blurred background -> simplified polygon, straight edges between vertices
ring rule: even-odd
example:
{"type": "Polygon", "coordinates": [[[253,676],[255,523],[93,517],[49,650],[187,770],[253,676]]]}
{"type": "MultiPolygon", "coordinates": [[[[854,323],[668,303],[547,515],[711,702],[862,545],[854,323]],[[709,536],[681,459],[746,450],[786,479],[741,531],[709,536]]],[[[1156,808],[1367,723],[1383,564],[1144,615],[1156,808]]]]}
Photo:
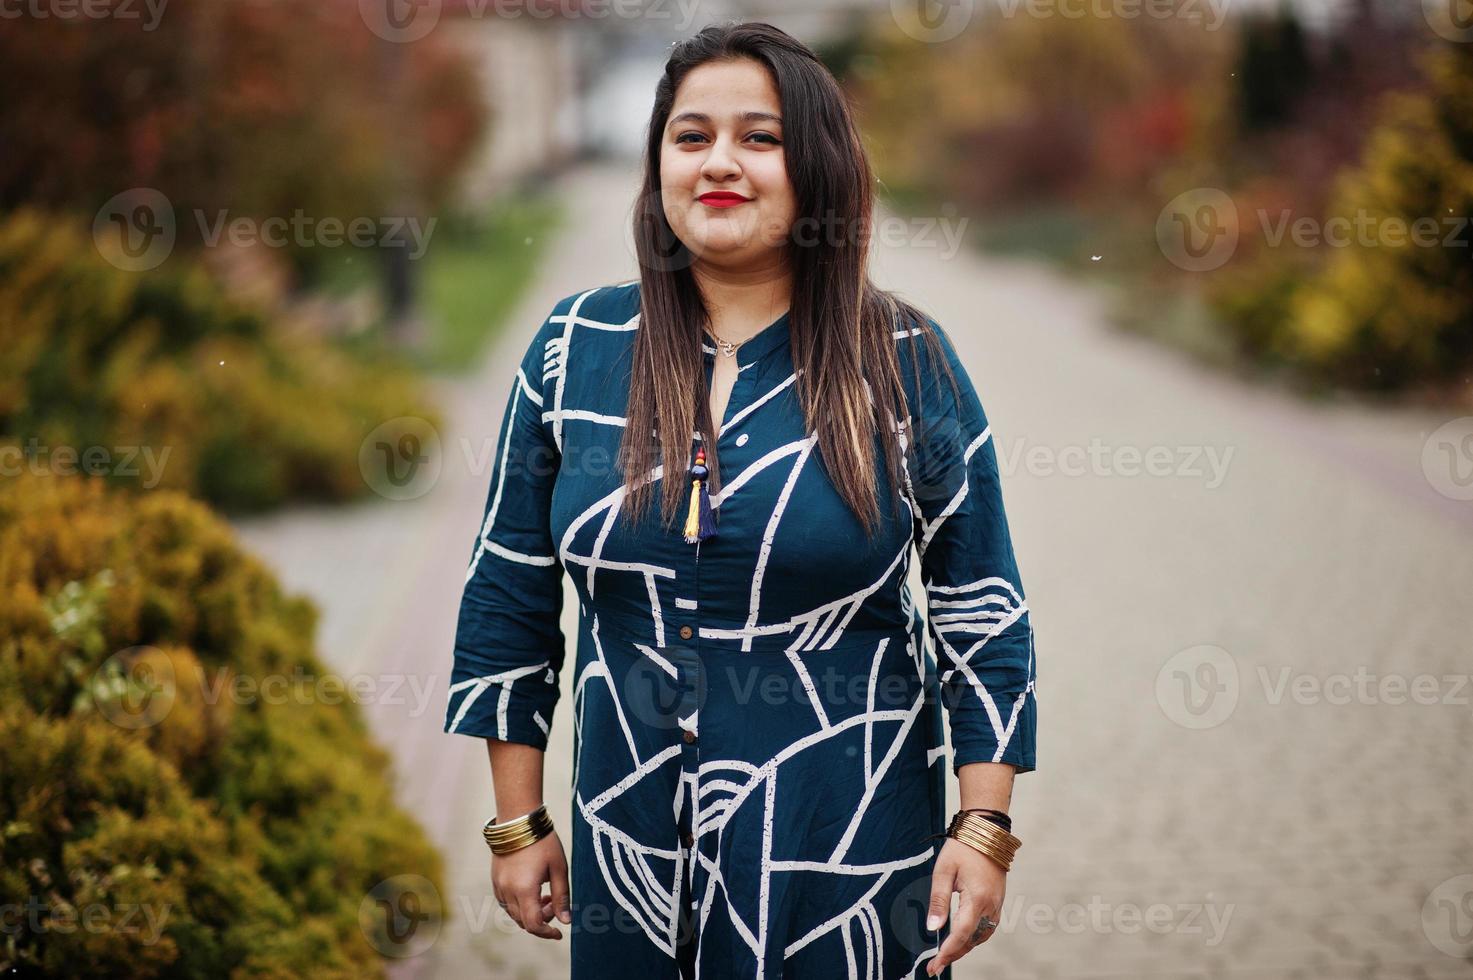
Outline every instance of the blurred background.
{"type": "MultiPolygon", "coordinates": [[[[441,732],[456,612],[517,359],[556,298],[639,275],[628,228],[652,94],[671,42],[716,21],[770,20],[814,47],[850,93],[880,185],[873,275],[931,313],[953,335],[992,420],[1011,524],[1037,632],[1040,763],[1014,788],[1014,827],[1023,841],[998,934],[954,967],[957,978],[1473,978],[1473,78],[1473,5],[1466,0],[232,0],[18,0],[0,5],[0,965],[5,976],[564,977],[568,947],[524,936],[493,903],[480,826],[494,809],[483,746],[441,732]]],[[[547,798],[556,823],[570,819],[571,668],[547,757],[547,798]]]]}

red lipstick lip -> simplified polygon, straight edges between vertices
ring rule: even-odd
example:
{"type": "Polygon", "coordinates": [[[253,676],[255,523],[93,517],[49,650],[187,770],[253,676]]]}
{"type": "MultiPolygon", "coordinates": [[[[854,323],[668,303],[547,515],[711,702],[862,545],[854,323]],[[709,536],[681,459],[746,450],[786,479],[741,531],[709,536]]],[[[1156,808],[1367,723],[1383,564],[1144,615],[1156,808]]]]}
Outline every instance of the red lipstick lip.
{"type": "Polygon", "coordinates": [[[698,200],[709,206],[721,208],[732,207],[751,200],[734,192],[709,192],[700,196],[698,200]]]}

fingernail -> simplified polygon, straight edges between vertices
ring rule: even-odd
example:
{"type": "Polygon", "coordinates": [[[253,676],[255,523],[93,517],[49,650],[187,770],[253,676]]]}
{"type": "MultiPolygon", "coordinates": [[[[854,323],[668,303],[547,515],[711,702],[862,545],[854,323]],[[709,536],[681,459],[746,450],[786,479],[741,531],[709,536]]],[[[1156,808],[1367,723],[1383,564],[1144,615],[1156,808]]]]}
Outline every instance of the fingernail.
{"type": "Polygon", "coordinates": [[[929,915],[927,921],[927,929],[931,931],[937,930],[940,926],[942,921],[940,916],[934,913],[929,915]]]}
{"type": "Polygon", "coordinates": [[[565,924],[571,924],[571,915],[570,911],[565,909],[559,912],[558,915],[559,920],[565,924]]]}

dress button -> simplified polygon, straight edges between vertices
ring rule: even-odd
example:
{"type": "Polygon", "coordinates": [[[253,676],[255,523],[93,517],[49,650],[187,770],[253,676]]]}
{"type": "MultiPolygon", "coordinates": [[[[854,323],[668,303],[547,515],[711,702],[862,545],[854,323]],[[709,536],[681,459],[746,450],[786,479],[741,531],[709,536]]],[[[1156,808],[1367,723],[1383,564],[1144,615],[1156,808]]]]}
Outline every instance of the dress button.
{"type": "Polygon", "coordinates": [[[694,743],[697,739],[697,735],[693,732],[688,730],[684,730],[682,736],[683,740],[688,744],[694,743]]]}
{"type": "Polygon", "coordinates": [[[692,834],[688,831],[684,831],[681,836],[681,840],[684,847],[689,848],[693,846],[694,838],[692,834]]]}
{"type": "Polygon", "coordinates": [[[682,639],[690,639],[694,633],[692,629],[689,625],[680,626],[679,634],[682,639]]]}

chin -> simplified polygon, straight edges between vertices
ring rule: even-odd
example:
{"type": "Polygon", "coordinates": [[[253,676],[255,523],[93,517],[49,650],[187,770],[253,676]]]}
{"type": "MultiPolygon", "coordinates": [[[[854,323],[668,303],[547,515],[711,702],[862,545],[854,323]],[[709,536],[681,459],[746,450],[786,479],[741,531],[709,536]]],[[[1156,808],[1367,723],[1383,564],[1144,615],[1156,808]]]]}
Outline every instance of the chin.
{"type": "Polygon", "coordinates": [[[733,235],[718,234],[696,238],[696,244],[692,251],[704,258],[723,257],[728,257],[742,253],[750,249],[752,244],[746,237],[740,237],[733,235]]]}

